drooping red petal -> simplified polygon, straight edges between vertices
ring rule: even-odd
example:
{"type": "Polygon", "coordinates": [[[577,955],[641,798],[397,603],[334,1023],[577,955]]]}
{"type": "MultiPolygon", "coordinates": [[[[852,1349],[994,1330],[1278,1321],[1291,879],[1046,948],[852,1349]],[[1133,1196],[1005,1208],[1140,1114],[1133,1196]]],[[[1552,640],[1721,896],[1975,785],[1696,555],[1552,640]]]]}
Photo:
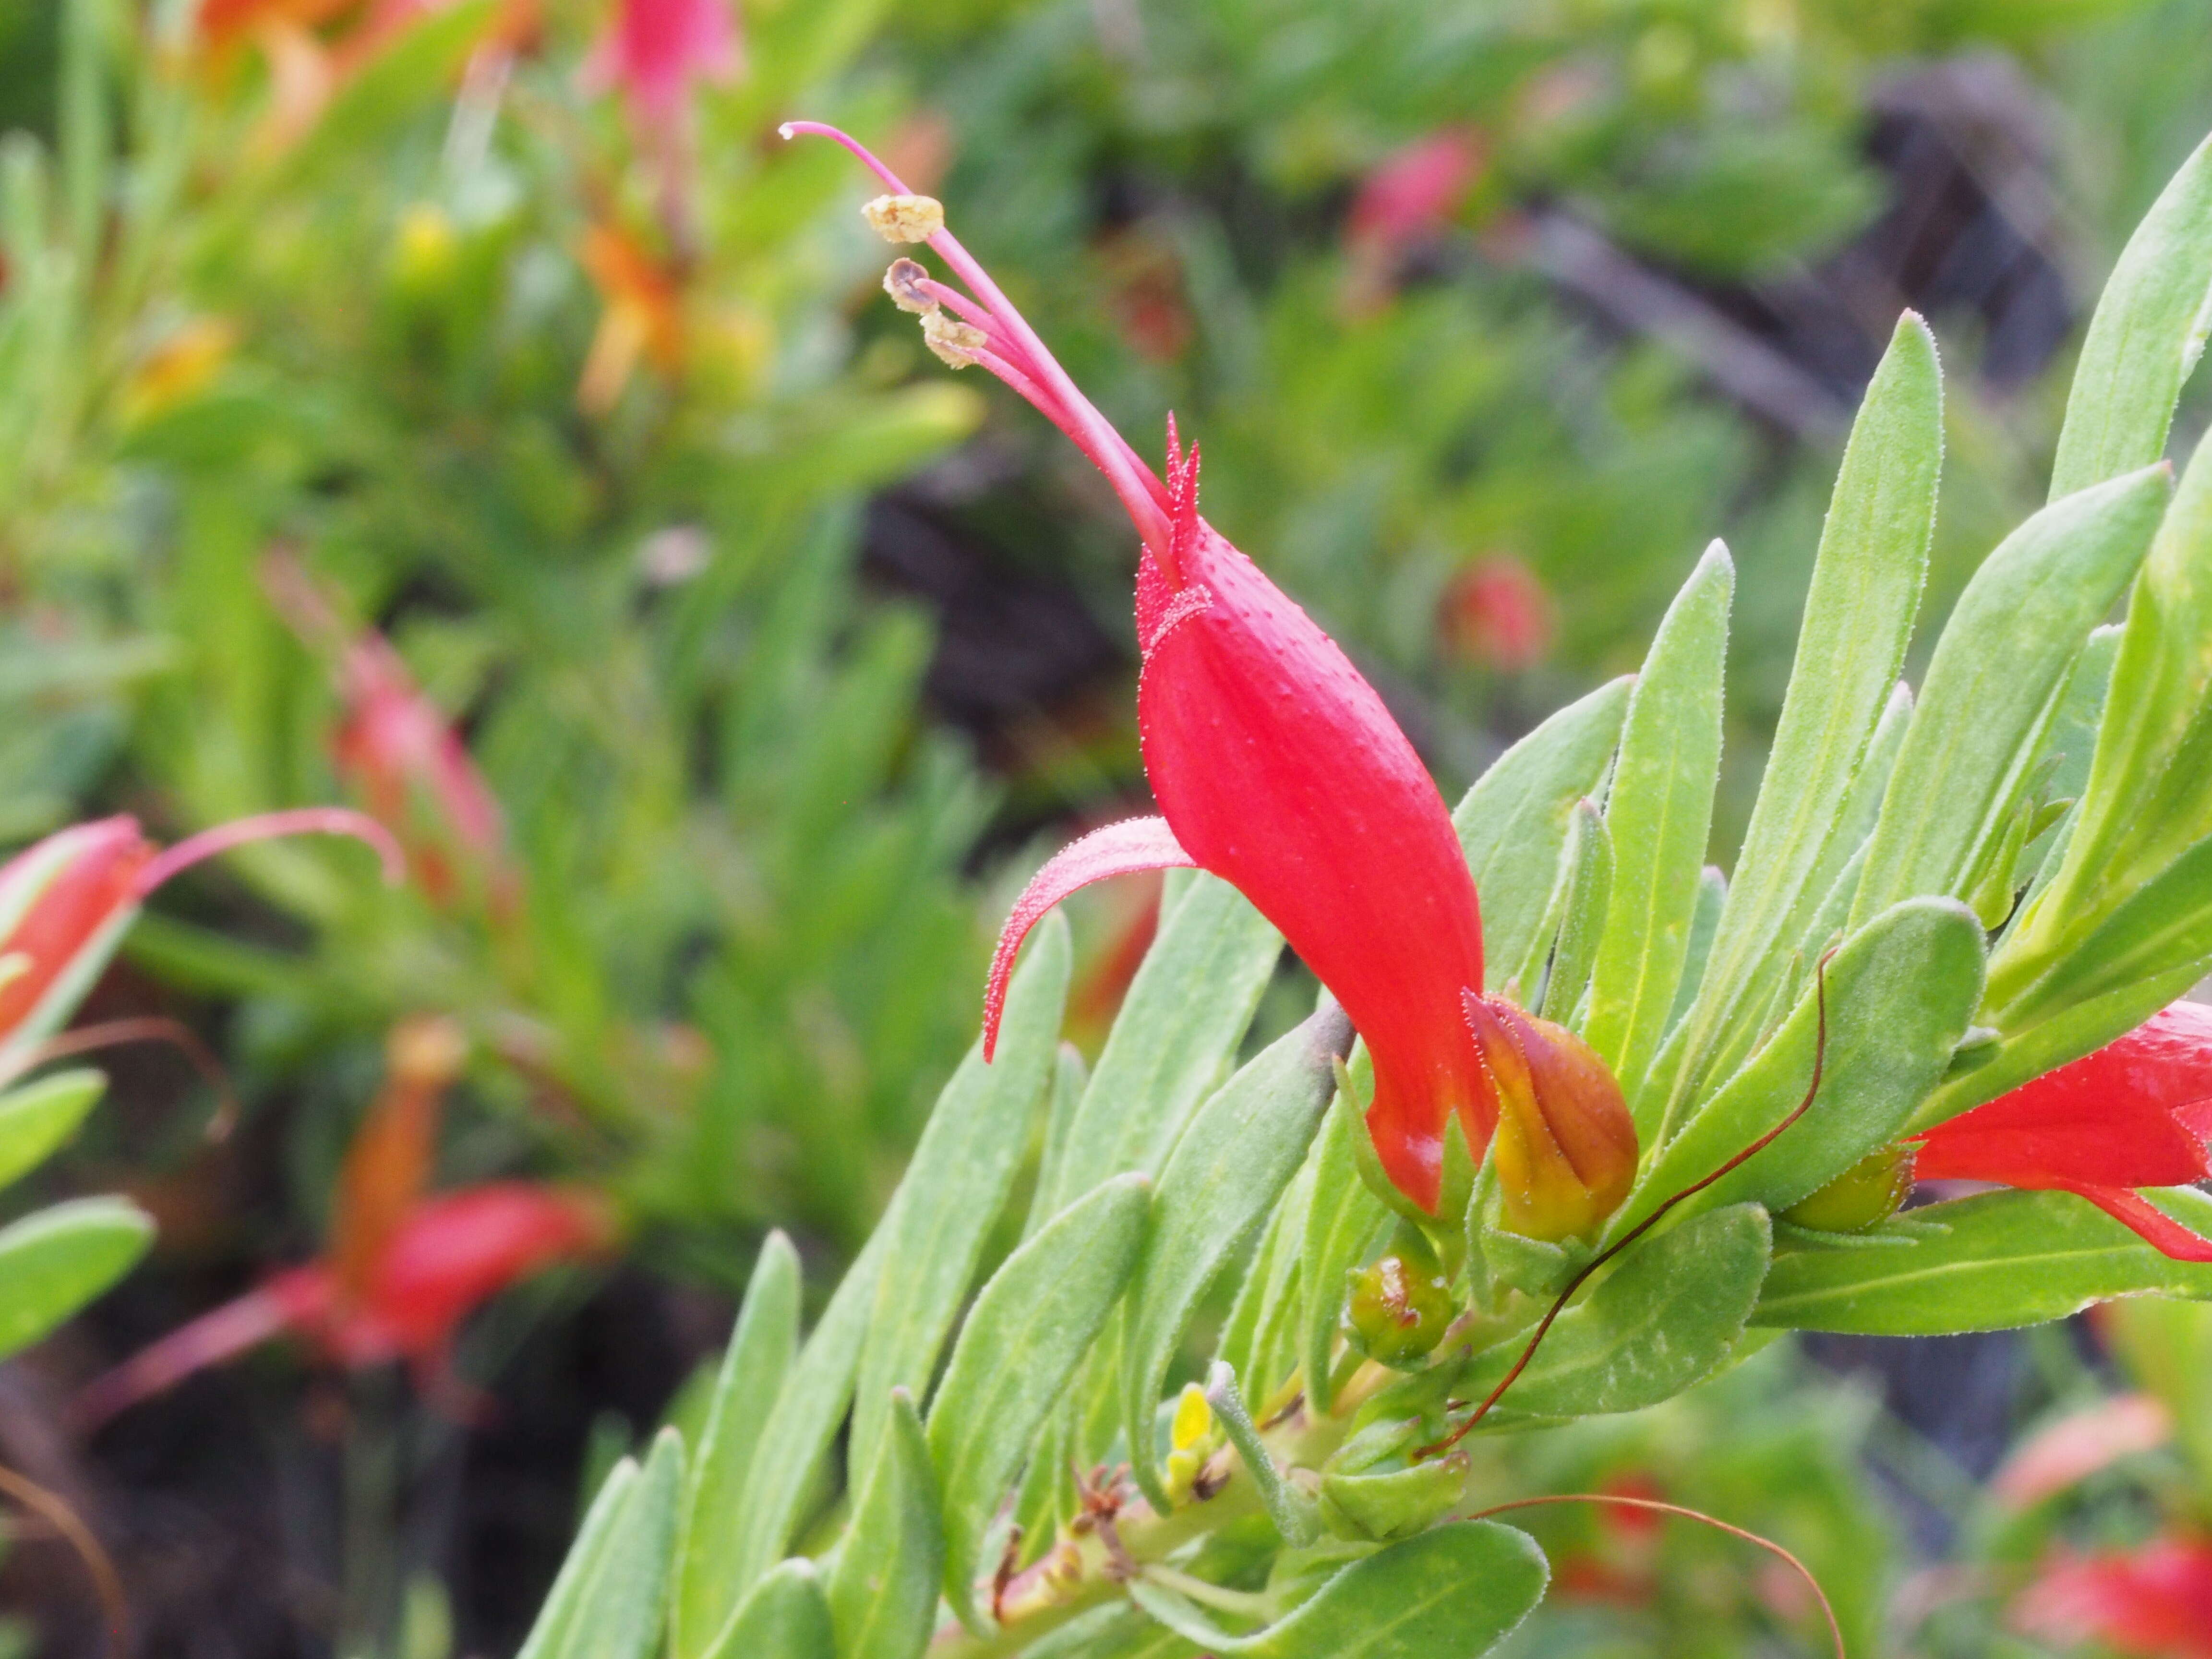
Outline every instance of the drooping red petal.
{"type": "Polygon", "coordinates": [[[2212,1009],[2179,1002],[2100,1050],[2041,1077],[1929,1131],[1917,1157],[1919,1178],[1971,1178],[2031,1188],[2088,1186],[2118,1188],[2185,1184],[2212,1174],[2204,1139],[2212,1125],[2212,1009]]]}
{"type": "Polygon", "coordinates": [[[1006,995],[1019,948],[1028,932],[1053,907],[1079,889],[1109,877],[1149,870],[1194,866],[1195,860],[1182,848],[1166,820],[1157,816],[1125,820],[1093,831],[1065,847],[1039,870],[1016,902],[1000,935],[988,977],[984,1010],[983,1042],[986,1061],[993,1058],[1006,995]]]}
{"type": "Polygon", "coordinates": [[[2018,1448],[1990,1480],[1990,1497],[2003,1508],[2016,1511],[2030,1508],[2127,1457],[2157,1449],[2172,1437],[2172,1415],[2160,1401],[2145,1393],[2130,1393],[2111,1396],[2046,1426],[2018,1448]]]}
{"type": "Polygon", "coordinates": [[[87,1384],[70,1405],[71,1422],[87,1432],[137,1403],[162,1392],[198,1371],[227,1360],[282,1334],[317,1334],[334,1302],[335,1277],[319,1263],[281,1272],[258,1287],[178,1328],[87,1384]]]}
{"type": "Polygon", "coordinates": [[[1441,794],[1378,695],[1312,619],[1196,514],[1197,455],[1170,454],[1174,530],[1168,550],[1148,550],[1140,579],[1139,631],[1146,644],[1138,712],[1147,775],[1175,836],[1200,866],[1234,884],[1272,921],[1343,1006],[1375,1059],[1376,1097],[1368,1118],[1378,1155],[1394,1182],[1425,1208],[1437,1203],[1446,1119],[1460,1112],[1477,1157],[1487,1145],[1496,1111],[1461,1004],[1462,992],[1482,987],[1482,944],[1476,892],[1441,794]]]}
{"type": "Polygon", "coordinates": [[[2139,1193],[2128,1188],[2054,1182],[2050,1184],[2075,1194],[2100,1207],[2171,1259],[2193,1262],[2212,1262],[2212,1239],[2207,1239],[2160,1210],[2139,1193]]]}

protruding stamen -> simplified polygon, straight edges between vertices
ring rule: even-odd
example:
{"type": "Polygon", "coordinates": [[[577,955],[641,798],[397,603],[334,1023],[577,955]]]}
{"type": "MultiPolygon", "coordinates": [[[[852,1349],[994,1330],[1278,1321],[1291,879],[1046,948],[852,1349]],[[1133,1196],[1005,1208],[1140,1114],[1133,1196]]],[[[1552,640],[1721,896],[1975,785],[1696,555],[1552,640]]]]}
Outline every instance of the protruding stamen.
{"type": "Polygon", "coordinates": [[[405,857],[396,839],[382,824],[360,812],[347,808],[313,807],[258,815],[219,826],[184,840],[149,861],[139,873],[135,893],[142,898],[186,868],[237,847],[265,840],[303,834],[342,835],[363,842],[378,852],[386,884],[397,886],[405,878],[405,857]]]}
{"type": "Polygon", "coordinates": [[[946,314],[944,311],[933,309],[921,318],[921,332],[930,350],[946,365],[957,370],[975,364],[979,355],[988,343],[988,337],[982,330],[946,314]]]}
{"type": "Polygon", "coordinates": [[[882,286],[900,309],[910,313],[925,316],[939,308],[939,300],[927,291],[931,283],[925,269],[914,259],[902,258],[892,262],[885,274],[882,286]]]}
{"type": "Polygon", "coordinates": [[[863,205],[862,212],[869,225],[886,240],[896,244],[921,244],[945,229],[945,216],[942,204],[933,197],[911,192],[878,196],[863,205]]]}

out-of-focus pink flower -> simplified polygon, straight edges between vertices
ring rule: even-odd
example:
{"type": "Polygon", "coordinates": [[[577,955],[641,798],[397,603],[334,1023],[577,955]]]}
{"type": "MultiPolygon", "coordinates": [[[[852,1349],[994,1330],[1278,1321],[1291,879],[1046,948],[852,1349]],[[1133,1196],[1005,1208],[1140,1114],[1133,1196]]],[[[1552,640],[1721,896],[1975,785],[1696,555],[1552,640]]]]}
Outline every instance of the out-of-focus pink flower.
{"type": "Polygon", "coordinates": [[[2070,1191],[2094,1203],[2171,1258],[2212,1262],[2212,1243],[2160,1210],[2136,1188],[2192,1183],[2212,1175],[2206,1142],[2212,1134],[2212,1008],[2179,1001],[2107,1046],[1930,1129],[1916,1154],[1918,1179],[1972,1179],[2028,1189],[2070,1191]]]}
{"type": "Polygon", "coordinates": [[[732,79],[743,67],[740,34],[728,0],[617,0],[606,31],[596,44],[584,70],[587,84],[601,90],[620,88],[640,128],[650,130],[682,117],[695,81],[732,79]]]}
{"type": "Polygon", "coordinates": [[[2191,1534],[2167,1534],[2133,1551],[2053,1555],[2012,1607],[2012,1620],[2020,1630],[2033,1637],[2069,1643],[2094,1639],[2124,1654],[2150,1659],[2212,1659],[2212,1541],[2191,1534]]]}
{"type": "Polygon", "coordinates": [[[2008,1510],[2025,1510],[2069,1488],[2125,1457],[2157,1449],[2171,1437],[2173,1426],[2171,1413],[2160,1401],[2146,1394],[2130,1393],[2111,1397],[2047,1425],[2019,1447],[1993,1476],[1990,1486],[1991,1498],[2008,1510]]]}
{"type": "Polygon", "coordinates": [[[1354,245],[1381,245],[1395,252],[1442,226],[1475,182],[1482,164],[1484,150],[1472,129],[1451,126],[1398,149],[1373,168],[1363,180],[1346,222],[1346,239],[1354,245]]]}
{"type": "Polygon", "coordinates": [[[1463,568],[1447,586],[1440,607],[1439,627],[1448,650],[1499,673],[1521,672],[1542,660],[1550,649],[1554,629],[1549,596],[1528,565],[1511,554],[1495,554],[1463,568]]]}

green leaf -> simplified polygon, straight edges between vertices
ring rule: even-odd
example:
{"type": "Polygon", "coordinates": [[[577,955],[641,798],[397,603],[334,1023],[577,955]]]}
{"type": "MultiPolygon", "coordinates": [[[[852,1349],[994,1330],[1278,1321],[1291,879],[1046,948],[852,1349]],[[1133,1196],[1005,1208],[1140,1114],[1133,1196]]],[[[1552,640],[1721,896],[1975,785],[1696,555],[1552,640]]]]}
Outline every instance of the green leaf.
{"type": "Polygon", "coordinates": [[[1605,818],[1593,802],[1587,799],[1577,804],[1573,812],[1559,909],[1559,923],[1545,979],[1540,1012],[1555,1022],[1572,1026],[1588,988],[1610,899],[1615,854],[1605,818]]]}
{"type": "MultiPolygon", "coordinates": [[[[1922,897],[1893,907],[1853,934],[1832,959],[1825,975],[1827,1033],[1819,1096],[1811,1109],[1767,1148],[1686,1203],[1701,1209],[1751,1199],[1780,1209],[1807,1195],[1868,1152],[1893,1139],[1943,1074],[1978,1006],[1983,986],[1983,933],[1972,912],[1953,900],[1922,897]]],[[[1818,985],[1808,983],[1794,1010],[1759,1053],[1705,1105],[1644,1171],[1631,1200],[1607,1230],[1617,1239],[1673,1194],[1711,1174],[1796,1110],[1813,1078],[1819,1046],[1818,985]]]]}
{"type": "Polygon", "coordinates": [[[1153,1416],[1167,1370],[1200,1297],[1267,1213],[1297,1171],[1334,1091],[1334,1061],[1350,1048],[1350,1024],[1333,1005],[1313,1015],[1244,1066],[1201,1107],[1163,1173],[1127,1296],[1121,1375],[1123,1417],[1133,1471],[1160,1512],[1169,1510],[1153,1453],[1153,1416]]]}
{"type": "MultiPolygon", "coordinates": [[[[1769,1261],[1770,1228],[1765,1211],[1756,1204],[1742,1203],[1696,1216],[1630,1246],[1594,1290],[1563,1313],[1484,1425],[1502,1427],[1528,1418],[1559,1419],[1638,1410],[1672,1397],[1716,1371],[1734,1351],[1758,1297],[1769,1261]]],[[[1485,1398],[1519,1357],[1527,1339],[1521,1334],[1479,1357],[1453,1385],[1455,1395],[1485,1398]]]]}
{"type": "Polygon", "coordinates": [[[2050,497],[2054,501],[2155,461],[2160,457],[2180,389],[2203,349],[2212,296],[2212,139],[2206,140],[2185,161],[2131,236],[2097,303],[2075,369],[2053,467],[2050,497]]]}
{"type": "Polygon", "coordinates": [[[983,1536],[1022,1465],[1025,1450],[1065,1389],[1121,1292],[1135,1261],[1152,1196],[1150,1178],[1133,1171],[1107,1182],[1070,1206],[1007,1259],[978,1295],[929,1412],[927,1438],[945,1504],[945,1593],[963,1620],[977,1625],[971,1593],[983,1536]]]}
{"type": "Polygon", "coordinates": [[[1747,1000],[1764,1000],[1775,967],[1793,949],[1824,892],[1814,885],[1899,674],[1926,573],[1942,457],[1941,374],[1933,339],[1917,316],[1907,311],[1899,321],[1853,424],[1824,526],[1790,681],[1769,761],[1725,901],[1700,994],[1669,1043],[1664,1075],[1670,1097],[1662,1121],[1670,1126],[1706,1067],[1707,1053],[1747,1000]]]}
{"type": "Polygon", "coordinates": [[[918,1659],[933,1635],[945,1556],[945,1534],[928,1447],[909,1392],[902,1387],[894,1390],[876,1457],[855,1502],[853,1517],[830,1570],[826,1595],[839,1659],[918,1659]]]}
{"type": "Polygon", "coordinates": [[[1129,1170],[1158,1176],[1195,1110],[1231,1064],[1282,951],[1280,937],[1233,887],[1199,872],[1169,912],[1127,994],[1076,1112],[1050,1211],[1054,1213],[1105,1179],[1129,1170]]]}
{"type": "MultiPolygon", "coordinates": [[[[2085,1200],[2069,1193],[2003,1190],[1913,1209],[1864,1234],[1827,1236],[1786,1228],[1753,1322],[1762,1326],[1869,1334],[1926,1335],[2013,1328],[2066,1317],[2100,1300],[2142,1293],[2212,1299],[2212,1265],[2173,1261],[2085,1200]]],[[[2145,1191],[2159,1207],[2198,1232],[2212,1237],[2212,1197],[2185,1188],[2145,1191]]]]}
{"type": "Polygon", "coordinates": [[[2185,470],[2133,588],[2077,817],[2056,878],[2001,948],[1992,970],[1992,995],[2002,1003],[2057,960],[2130,894],[2212,830],[2212,444],[2203,444],[2185,470]]]}
{"type": "Polygon", "coordinates": [[[1597,947],[1583,1036],[1613,1073],[1632,1103],[1662,1039],[1686,962],[1709,835],[1723,738],[1723,688],[1734,570],[1725,548],[1717,540],[1707,550],[1662,622],[1631,697],[1604,817],[1615,858],[1611,897],[1597,947]]]}
{"type": "Polygon", "coordinates": [[[136,1206],[120,1198],[96,1197],[70,1200],[31,1213],[0,1230],[0,1359],[38,1340],[112,1285],[143,1255],[153,1237],[154,1221],[136,1206]]]}
{"type": "Polygon", "coordinates": [[[106,1087],[103,1074],[91,1069],[76,1069],[47,1077],[0,1096],[0,1187],[6,1187],[44,1160],[73,1135],[106,1087]]]}
{"type": "Polygon", "coordinates": [[[643,1659],[655,1650],[665,1611],[683,1480],[684,1449],[680,1435],[665,1428],[656,1437],[643,1468],[625,1458],[605,1482],[519,1659],[643,1659]]]}
{"type": "Polygon", "coordinates": [[[994,1062],[985,1064],[979,1040],[939,1098],[894,1200],[877,1228],[884,1246],[872,1310],[859,1366],[851,1458],[854,1468],[872,1468],[892,1388],[924,1391],[1030,1142],[1032,1116],[1051,1082],[1073,960],[1066,921],[1055,912],[1035,932],[1008,995],[994,1062]]]}
{"type": "Polygon", "coordinates": [[[1934,654],[1913,720],[1889,782],[1852,913],[1859,921],[1906,897],[1929,893],[1964,896],[1966,880],[2021,799],[2072,672],[2090,633],[2126,589],[2151,542],[2169,496],[2169,475],[2159,465],[2083,490],[2045,507],[2010,534],[1986,559],[1956,605],[1934,654]]]}
{"type": "Polygon", "coordinates": [[[1055,1212],[1049,1207],[1056,1194],[1070,1131],[1088,1079],[1088,1068],[1081,1052],[1064,1040],[1059,1048],[1052,1080],[1050,1103],[1036,1182],[1022,1235],[1024,1240],[1033,1236],[1055,1212]]]}
{"type": "Polygon", "coordinates": [[[1845,922],[1890,777],[1911,721],[1916,702],[1909,684],[1901,679],[1893,690],[1819,867],[1806,890],[1821,896],[1802,936],[1808,945],[1841,927],[1845,922]]]}
{"type": "MultiPolygon", "coordinates": [[[[1282,1346],[1286,1328],[1299,1322],[1304,1298],[1299,1287],[1299,1261],[1322,1140],[1318,1136],[1305,1162],[1276,1206],[1246,1269],[1222,1333],[1217,1356],[1243,1376],[1256,1378],[1261,1389],[1270,1389],[1280,1379],[1269,1359],[1282,1346]]],[[[1288,1358],[1282,1366],[1287,1371],[1297,1361],[1288,1358]]]]}
{"type": "Polygon", "coordinates": [[[1333,1411],[1331,1381],[1334,1347],[1345,1303],[1347,1272],[1361,1265],[1379,1229],[1390,1219],[1390,1212],[1359,1176],[1356,1145],[1368,1132],[1357,1104],[1346,1092],[1336,1092],[1311,1155],[1313,1173],[1301,1239],[1300,1279],[1303,1295],[1300,1346],[1309,1407],[1317,1419],[1333,1411]]]}
{"type": "Polygon", "coordinates": [[[784,1560],[757,1582],[707,1652],[707,1659],[836,1659],[830,1615],[815,1564],[801,1557],[784,1560]]]}
{"type": "Polygon", "coordinates": [[[1285,1543],[1296,1547],[1313,1543],[1319,1532],[1310,1498],[1285,1479],[1254,1422],[1238,1389],[1234,1368],[1218,1359],[1209,1370],[1206,1395],[1226,1438],[1231,1442],[1259,1492],[1267,1515],[1285,1543]]]}
{"type": "Polygon", "coordinates": [[[1609,683],[1554,714],[1501,756],[1468,793],[1452,815],[1481,901],[1486,949],[1486,988],[1497,992],[1533,946],[1541,925],[1566,841],[1570,817],[1577,801],[1599,792],[1619,738],[1632,681],[1626,677],[1609,683]]]}
{"type": "Polygon", "coordinates": [[[724,1358],[685,1492],[670,1644],[674,1659],[693,1659],[713,1644],[734,1610],[738,1593],[732,1566],[738,1559],[743,1514],[739,1505],[765,1425],[798,1347],[801,1267],[788,1237],[776,1230],[764,1241],[724,1358]]]}
{"type": "Polygon", "coordinates": [[[1717,866],[1708,865],[1702,868],[1697,884],[1696,900],[1680,981],[1664,1035],[1670,1035],[1695,1000],[1701,985],[1727,892],[1726,875],[1717,866]]]}
{"type": "Polygon", "coordinates": [[[1364,1557],[1331,1578],[1312,1598],[1268,1628],[1248,1636],[1231,1636],[1213,1626],[1183,1598],[1140,1579],[1130,1584],[1130,1595],[1157,1620],[1209,1651],[1248,1659],[1479,1659],[1518,1626],[1541,1600],[1550,1576],[1542,1553],[1527,1534],[1489,1521],[1445,1524],[1364,1557]]]}

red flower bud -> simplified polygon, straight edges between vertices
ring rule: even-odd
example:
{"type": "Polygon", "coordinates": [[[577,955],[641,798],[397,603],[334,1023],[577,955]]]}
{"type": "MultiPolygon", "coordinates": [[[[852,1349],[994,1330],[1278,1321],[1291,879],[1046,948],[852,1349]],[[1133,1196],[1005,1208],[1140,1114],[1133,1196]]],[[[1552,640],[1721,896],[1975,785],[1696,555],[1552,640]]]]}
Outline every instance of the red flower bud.
{"type": "Polygon", "coordinates": [[[1504,1001],[1469,992],[1463,997],[1467,1018],[1496,1092],[1499,1112],[1492,1156],[1504,1218],[1509,1229],[1525,1237],[1554,1242],[1593,1235],[1626,1197],[1636,1174],[1638,1141],[1619,1084],[1595,1051],[1571,1032],[1504,1001]]]}
{"type": "Polygon", "coordinates": [[[0,870],[0,954],[8,975],[0,984],[0,1043],[9,1048],[46,1035],[64,1019],[101,968],[139,904],[141,877],[156,853],[133,818],[125,816],[77,825],[57,833],[19,854],[0,870]]]}

